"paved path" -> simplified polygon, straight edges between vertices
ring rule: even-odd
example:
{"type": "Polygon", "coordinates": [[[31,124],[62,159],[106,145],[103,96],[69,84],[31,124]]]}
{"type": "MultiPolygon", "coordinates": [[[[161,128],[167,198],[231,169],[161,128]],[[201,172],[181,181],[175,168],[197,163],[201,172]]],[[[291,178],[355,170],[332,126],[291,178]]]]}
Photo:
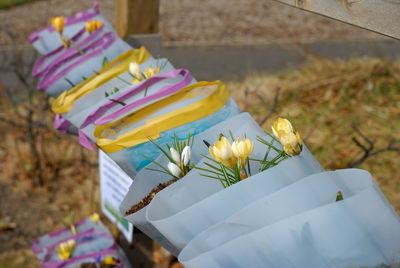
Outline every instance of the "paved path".
{"type": "MultiPolygon", "coordinates": [[[[195,76],[198,80],[214,80],[218,79],[225,80],[239,79],[243,78],[246,74],[260,72],[276,72],[297,67],[306,61],[310,57],[314,56],[328,58],[332,59],[337,58],[364,57],[383,57],[391,59],[396,59],[400,58],[400,41],[387,39],[368,39],[368,40],[337,42],[324,41],[299,45],[293,44],[279,45],[275,44],[254,46],[219,46],[215,47],[203,46],[198,46],[194,47],[186,46],[179,47],[175,46],[167,46],[162,48],[160,55],[168,59],[178,68],[188,68],[195,76]]],[[[12,73],[1,71],[1,66],[5,67],[6,61],[0,62],[0,85],[19,90],[23,87],[12,73]]],[[[11,61],[16,52],[13,47],[7,47],[5,48],[0,48],[0,59],[6,58],[11,61]]],[[[29,61],[35,54],[34,50],[30,47],[26,46],[21,49],[24,53],[23,59],[29,61]]]]}
{"type": "Polygon", "coordinates": [[[163,47],[161,55],[167,58],[177,67],[184,67],[189,69],[199,79],[206,79],[210,80],[219,79],[239,79],[249,73],[260,72],[276,72],[290,68],[294,68],[303,63],[308,57],[315,56],[330,58],[339,58],[362,57],[366,56],[373,57],[384,57],[394,59],[400,58],[400,41],[392,40],[371,40],[367,41],[329,42],[319,42],[308,44],[296,45],[292,44],[284,45],[273,45],[233,47],[163,47]]]}

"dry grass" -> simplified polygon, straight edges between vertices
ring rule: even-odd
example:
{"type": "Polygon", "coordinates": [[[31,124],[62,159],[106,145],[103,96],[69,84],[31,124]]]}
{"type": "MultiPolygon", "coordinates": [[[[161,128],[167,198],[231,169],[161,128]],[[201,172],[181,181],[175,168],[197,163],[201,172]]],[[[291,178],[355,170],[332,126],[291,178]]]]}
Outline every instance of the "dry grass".
{"type": "MultiPolygon", "coordinates": [[[[275,96],[275,88],[281,88],[276,112],[262,125],[268,129],[274,119],[279,115],[289,118],[300,131],[307,144],[326,169],[344,168],[348,166],[363,152],[351,139],[357,135],[351,125],[357,125],[368,137],[375,142],[375,148],[385,148],[392,139],[400,140],[400,62],[396,62],[378,59],[365,58],[346,61],[313,60],[298,70],[275,75],[255,75],[248,77],[242,82],[228,83],[228,87],[243,108],[256,117],[260,122],[268,112],[275,96]]],[[[369,170],[378,181],[384,192],[396,209],[400,212],[400,152],[386,151],[364,161],[359,167],[369,170]]]]}
{"type": "Polygon", "coordinates": [[[40,93],[32,98],[32,103],[23,103],[14,105],[6,101],[6,97],[1,98],[0,109],[0,130],[2,134],[2,141],[0,145],[0,159],[1,163],[0,184],[0,235],[0,267],[37,267],[38,263],[32,254],[27,254],[35,238],[57,228],[68,225],[94,212],[99,210],[99,192],[97,174],[96,153],[86,152],[81,149],[75,138],[55,132],[52,128],[52,116],[46,101],[40,93]]]}

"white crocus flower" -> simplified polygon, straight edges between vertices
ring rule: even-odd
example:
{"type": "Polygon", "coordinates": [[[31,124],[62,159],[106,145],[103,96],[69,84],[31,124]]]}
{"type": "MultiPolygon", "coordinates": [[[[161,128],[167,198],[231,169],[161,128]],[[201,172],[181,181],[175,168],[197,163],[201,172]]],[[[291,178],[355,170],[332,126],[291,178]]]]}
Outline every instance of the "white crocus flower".
{"type": "Polygon", "coordinates": [[[172,160],[177,164],[181,163],[180,162],[181,157],[180,156],[178,152],[172,147],[171,146],[170,151],[172,160]]]}
{"type": "Polygon", "coordinates": [[[188,165],[189,161],[190,163],[191,155],[191,150],[190,146],[185,146],[183,150],[182,149],[181,162],[182,162],[184,166],[188,165]]]}
{"type": "Polygon", "coordinates": [[[181,173],[181,169],[175,164],[171,162],[169,162],[167,166],[168,166],[168,169],[172,175],[178,178],[180,177],[181,173]]]}
{"type": "Polygon", "coordinates": [[[131,62],[129,65],[129,73],[135,78],[134,81],[137,82],[141,82],[139,81],[143,80],[142,73],[140,69],[140,65],[135,62],[131,62]]]}

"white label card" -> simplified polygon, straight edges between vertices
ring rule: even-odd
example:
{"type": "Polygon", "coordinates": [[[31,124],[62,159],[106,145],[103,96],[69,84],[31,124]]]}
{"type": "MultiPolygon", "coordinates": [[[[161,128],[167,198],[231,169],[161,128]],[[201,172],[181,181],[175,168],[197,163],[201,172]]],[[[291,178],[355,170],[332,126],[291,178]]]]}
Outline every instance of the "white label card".
{"type": "Polygon", "coordinates": [[[129,243],[131,243],[133,238],[133,225],[126,220],[119,212],[118,208],[127,193],[132,182],[132,180],[110,157],[99,149],[99,163],[100,181],[101,203],[101,207],[102,211],[107,217],[110,220],[117,226],[129,243]]]}

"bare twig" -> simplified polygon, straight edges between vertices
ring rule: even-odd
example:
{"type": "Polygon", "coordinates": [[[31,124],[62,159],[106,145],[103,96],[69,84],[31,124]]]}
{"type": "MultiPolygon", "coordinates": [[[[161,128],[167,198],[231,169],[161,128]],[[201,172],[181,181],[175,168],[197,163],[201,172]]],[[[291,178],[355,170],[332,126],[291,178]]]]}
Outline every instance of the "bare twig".
{"type": "Polygon", "coordinates": [[[244,106],[243,108],[246,112],[247,110],[249,105],[248,104],[248,98],[250,90],[247,86],[244,91],[244,106]]]}
{"type": "MultiPolygon", "coordinates": [[[[0,116],[0,122],[6,123],[8,125],[17,128],[27,128],[27,126],[26,124],[22,124],[15,121],[15,118],[11,119],[5,117],[1,115],[0,116]]],[[[36,128],[49,129],[49,126],[46,124],[42,122],[32,121],[31,123],[32,127],[36,128]]]]}
{"type": "MultiPolygon", "coordinates": [[[[261,119],[259,123],[261,126],[276,112],[279,99],[280,91],[280,87],[276,87],[275,95],[271,106],[270,107],[269,112],[261,119]]],[[[265,100],[259,95],[258,95],[263,102],[265,100]]]]}
{"type": "Polygon", "coordinates": [[[356,137],[352,137],[352,141],[356,144],[355,145],[361,149],[361,153],[358,154],[353,160],[349,162],[348,167],[356,167],[360,165],[364,162],[371,157],[382,153],[391,151],[400,153],[400,141],[394,140],[390,141],[387,146],[380,148],[376,148],[374,141],[369,138],[355,125],[351,126],[361,139],[356,137]]]}
{"type": "Polygon", "coordinates": [[[39,186],[43,186],[44,185],[44,181],[42,175],[41,160],[40,155],[36,146],[36,137],[34,133],[33,124],[32,126],[33,120],[33,112],[34,111],[30,110],[28,111],[27,122],[28,129],[27,133],[27,137],[31,152],[33,163],[33,167],[35,172],[34,183],[39,186]]]}

